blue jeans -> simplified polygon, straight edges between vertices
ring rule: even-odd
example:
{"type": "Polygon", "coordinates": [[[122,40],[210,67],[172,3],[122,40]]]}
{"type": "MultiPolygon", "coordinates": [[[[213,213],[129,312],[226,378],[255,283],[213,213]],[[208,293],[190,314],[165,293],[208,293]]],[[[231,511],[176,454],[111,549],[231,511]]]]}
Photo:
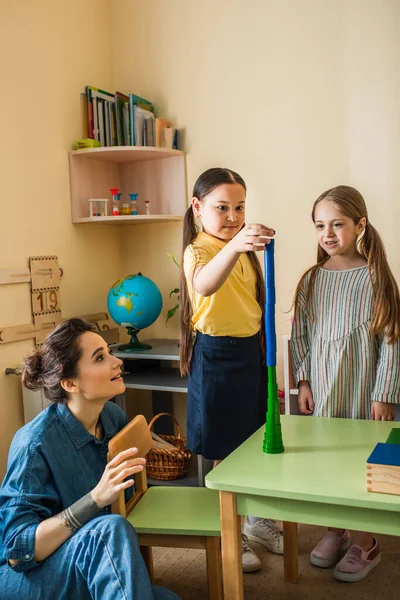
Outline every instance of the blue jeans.
{"type": "Polygon", "coordinates": [[[165,588],[151,585],[147,570],[139,549],[138,540],[135,530],[123,517],[116,515],[97,517],[86,524],[44,561],[30,571],[19,573],[7,565],[0,566],[0,600],[55,600],[133,600],[179,600],[178,596],[165,588]]]}

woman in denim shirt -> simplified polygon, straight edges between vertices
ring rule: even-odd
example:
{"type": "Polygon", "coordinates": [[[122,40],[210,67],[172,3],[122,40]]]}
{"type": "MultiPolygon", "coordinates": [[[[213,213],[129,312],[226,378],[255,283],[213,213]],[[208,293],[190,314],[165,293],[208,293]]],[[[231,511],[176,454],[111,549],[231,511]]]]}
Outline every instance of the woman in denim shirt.
{"type": "Polygon", "coordinates": [[[7,472],[0,490],[0,600],[55,600],[84,600],[92,598],[98,600],[177,600],[177,596],[164,588],[151,585],[133,527],[121,516],[110,514],[110,505],[122,490],[133,486],[133,475],[143,469],[144,459],[134,457],[137,450],[133,448],[120,454],[107,465],[107,442],[126,425],[126,418],[121,409],[107,400],[124,391],[125,387],[121,375],[121,361],[112,355],[102,337],[92,331],[91,326],[80,319],[70,319],[58,326],[48,337],[44,345],[25,360],[22,382],[32,390],[43,389],[46,396],[52,403],[33,420],[17,432],[10,447],[7,472]]]}

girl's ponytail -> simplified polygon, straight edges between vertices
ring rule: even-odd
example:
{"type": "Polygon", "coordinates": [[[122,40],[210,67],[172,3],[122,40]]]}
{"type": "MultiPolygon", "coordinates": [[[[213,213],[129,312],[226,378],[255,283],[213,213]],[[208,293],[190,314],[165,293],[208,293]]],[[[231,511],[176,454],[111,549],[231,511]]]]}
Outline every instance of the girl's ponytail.
{"type": "Polygon", "coordinates": [[[374,307],[371,325],[372,334],[375,336],[379,334],[386,335],[389,344],[393,344],[400,339],[400,298],[398,286],[392,273],[388,263],[384,246],[380,236],[376,229],[368,222],[365,229],[364,234],[359,243],[359,252],[368,259],[368,264],[374,296],[374,307]]]}
{"type": "Polygon", "coordinates": [[[188,292],[186,279],[184,271],[184,254],[187,247],[192,244],[196,237],[198,232],[195,222],[193,210],[191,206],[187,210],[184,217],[182,253],[181,262],[180,304],[180,369],[182,377],[188,375],[191,360],[193,345],[193,334],[191,326],[192,308],[188,292]]]}

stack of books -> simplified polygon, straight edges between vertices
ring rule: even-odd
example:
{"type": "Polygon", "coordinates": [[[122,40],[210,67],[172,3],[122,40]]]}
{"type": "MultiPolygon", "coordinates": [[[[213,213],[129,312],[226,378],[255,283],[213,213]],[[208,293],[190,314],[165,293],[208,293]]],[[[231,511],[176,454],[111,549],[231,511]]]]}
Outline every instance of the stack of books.
{"type": "Polygon", "coordinates": [[[103,147],[120,146],[151,146],[177,149],[177,130],[173,128],[168,120],[156,117],[154,105],[149,101],[134,94],[126,95],[120,92],[111,93],[92,86],[87,86],[81,97],[82,125],[82,137],[98,141],[103,147]]]}

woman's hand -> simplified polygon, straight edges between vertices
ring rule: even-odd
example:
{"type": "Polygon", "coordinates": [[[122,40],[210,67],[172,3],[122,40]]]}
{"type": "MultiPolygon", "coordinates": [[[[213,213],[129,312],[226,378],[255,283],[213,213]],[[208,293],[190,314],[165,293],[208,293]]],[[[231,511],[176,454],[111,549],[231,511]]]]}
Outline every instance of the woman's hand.
{"type": "Polygon", "coordinates": [[[108,463],[100,480],[96,487],[90,492],[95,503],[101,508],[111,504],[117,499],[120,492],[130,487],[134,484],[134,479],[124,480],[135,473],[142,471],[146,462],[145,458],[130,458],[138,452],[137,448],[131,448],[121,452],[108,463]]]}
{"type": "Polygon", "coordinates": [[[299,409],[301,414],[308,415],[312,414],[314,410],[314,404],[312,392],[310,387],[309,382],[304,380],[299,383],[298,403],[299,409]]]}
{"type": "Polygon", "coordinates": [[[275,235],[275,231],[272,229],[261,224],[248,224],[243,227],[232,239],[229,243],[234,248],[237,253],[252,251],[260,251],[264,250],[266,244],[270,243],[270,238],[275,235]]]}
{"type": "Polygon", "coordinates": [[[395,408],[393,404],[386,403],[374,401],[372,405],[370,418],[373,420],[377,420],[390,421],[394,420],[395,416],[395,408]]]}

